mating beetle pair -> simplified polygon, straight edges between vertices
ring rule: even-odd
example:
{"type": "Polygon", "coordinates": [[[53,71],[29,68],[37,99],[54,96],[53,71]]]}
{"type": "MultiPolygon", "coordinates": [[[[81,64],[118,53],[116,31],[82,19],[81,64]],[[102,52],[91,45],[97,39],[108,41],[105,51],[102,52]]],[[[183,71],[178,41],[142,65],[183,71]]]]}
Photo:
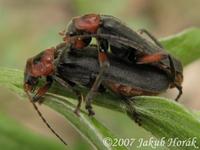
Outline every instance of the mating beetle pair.
{"type": "Polygon", "coordinates": [[[145,39],[140,35],[128,27],[124,24],[118,19],[114,17],[106,15],[89,14],[73,18],[69,25],[68,24],[67,30],[62,33],[64,41],[72,43],[74,48],[81,48],[85,47],[89,45],[91,41],[91,37],[96,37],[98,46],[99,56],[99,60],[101,67],[102,73],[108,65],[110,61],[105,57],[108,52],[108,47],[110,47],[110,51],[115,55],[128,62],[139,64],[147,64],[155,66],[162,70],[164,70],[171,80],[170,87],[175,87],[180,91],[176,99],[177,101],[182,93],[182,86],[181,86],[183,79],[183,70],[181,62],[166,52],[163,47],[148,31],[144,30],[140,30],[141,34],[143,32],[147,34],[151,39],[154,43],[151,42],[145,39]]]}
{"type": "MultiPolygon", "coordinates": [[[[129,107],[130,97],[141,95],[156,95],[167,90],[170,87],[178,87],[179,93],[176,100],[180,97],[182,90],[181,84],[183,79],[181,63],[176,59],[167,53],[153,36],[144,30],[144,32],[148,34],[155,43],[150,42],[123,24],[117,19],[113,17],[104,15],[89,14],[81,17],[74,18],[68,27],[67,31],[63,33],[64,38],[64,42],[53,48],[48,49],[29,59],[27,61],[24,77],[24,88],[28,95],[31,92],[36,94],[31,98],[33,102],[38,101],[48,90],[51,86],[53,81],[56,81],[66,88],[70,89],[77,95],[79,102],[75,111],[78,115],[83,97],[81,92],[77,90],[76,86],[80,86],[88,89],[89,93],[85,96],[86,104],[86,108],[90,115],[94,115],[91,104],[94,97],[97,92],[102,93],[109,91],[120,96],[125,103],[129,107]],[[35,91],[36,88],[41,77],[46,77],[46,84],[35,91]],[[90,43],[93,36],[97,39],[97,45],[93,47],[90,43]],[[110,53],[108,50],[110,47],[110,53]]],[[[133,108],[131,108],[136,119],[137,122],[138,120],[133,108]]]]}

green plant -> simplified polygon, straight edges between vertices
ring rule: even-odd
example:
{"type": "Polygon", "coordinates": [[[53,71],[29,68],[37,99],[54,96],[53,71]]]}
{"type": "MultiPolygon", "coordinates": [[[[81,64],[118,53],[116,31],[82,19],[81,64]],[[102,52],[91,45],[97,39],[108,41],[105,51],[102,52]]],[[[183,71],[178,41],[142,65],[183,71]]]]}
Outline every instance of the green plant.
{"type": "Polygon", "coordinates": [[[0,141],[1,149],[7,150],[20,149],[30,149],[28,150],[45,149],[51,150],[60,149],[65,149],[65,147],[57,142],[53,141],[53,140],[46,137],[46,138],[42,136],[37,135],[29,131],[15,121],[14,121],[8,117],[4,114],[0,113],[0,141]]]}
{"type": "MultiPolygon", "coordinates": [[[[135,97],[133,106],[134,106],[142,121],[142,127],[152,133],[155,137],[159,139],[163,137],[170,138],[179,138],[180,140],[184,140],[189,138],[196,137],[197,141],[196,146],[200,146],[200,123],[199,114],[191,112],[179,104],[165,98],[157,97],[143,96],[141,97],[135,97]]],[[[46,95],[44,104],[47,105],[56,111],[62,114],[75,128],[81,132],[81,135],[89,141],[92,145],[98,149],[128,149],[125,147],[111,147],[103,145],[103,137],[109,137],[114,138],[115,136],[103,125],[94,118],[89,118],[85,112],[86,111],[81,111],[80,117],[78,117],[72,112],[75,108],[74,100],[74,96],[68,91],[63,90],[58,84],[54,84],[49,93],[46,95]]],[[[161,40],[161,41],[166,48],[171,53],[181,60],[184,65],[185,66],[200,58],[200,29],[196,28],[192,28],[177,35],[161,40]]],[[[23,77],[23,72],[18,70],[11,69],[5,68],[0,68],[0,83],[1,85],[10,89],[14,92],[22,97],[25,97],[22,87],[23,77]]],[[[98,95],[94,103],[97,105],[110,109],[124,113],[126,113],[126,108],[119,98],[112,95],[108,93],[104,95],[98,95]]],[[[168,147],[171,149],[194,149],[194,147],[185,147],[176,146],[174,147],[168,147]]]]}

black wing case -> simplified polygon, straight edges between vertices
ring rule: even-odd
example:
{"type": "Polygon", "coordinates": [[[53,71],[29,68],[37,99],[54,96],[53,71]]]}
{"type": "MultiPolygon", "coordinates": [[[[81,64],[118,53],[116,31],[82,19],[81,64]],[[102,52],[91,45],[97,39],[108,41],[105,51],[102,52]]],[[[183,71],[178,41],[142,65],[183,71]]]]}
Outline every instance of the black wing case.
{"type": "MultiPolygon", "coordinates": [[[[155,67],[148,66],[144,65],[139,65],[129,64],[118,58],[109,54],[110,66],[106,72],[103,77],[103,83],[106,83],[106,81],[111,81],[120,84],[126,85],[131,87],[143,89],[148,91],[159,92],[166,90],[169,86],[169,80],[165,73],[155,67]]],[[[57,66],[57,71],[60,77],[65,80],[69,80],[74,83],[89,87],[93,82],[100,69],[99,64],[97,57],[97,51],[95,47],[89,47],[80,50],[76,49],[75,51],[70,52],[67,50],[63,51],[57,66]]]]}

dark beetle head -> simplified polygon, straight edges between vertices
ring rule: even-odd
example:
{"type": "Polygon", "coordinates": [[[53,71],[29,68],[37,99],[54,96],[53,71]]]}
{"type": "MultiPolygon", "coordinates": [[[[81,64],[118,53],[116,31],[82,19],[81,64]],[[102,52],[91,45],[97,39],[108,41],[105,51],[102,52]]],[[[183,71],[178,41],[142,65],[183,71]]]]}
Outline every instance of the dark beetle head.
{"type": "Polygon", "coordinates": [[[75,48],[82,48],[86,46],[88,46],[91,41],[92,38],[91,37],[73,38],[71,37],[78,35],[82,35],[87,34],[85,35],[91,34],[95,34],[100,26],[101,25],[100,16],[95,14],[89,14],[85,15],[73,18],[70,22],[67,27],[67,31],[65,31],[63,40],[66,42],[68,42],[72,43],[75,48]]]}
{"type": "Polygon", "coordinates": [[[175,83],[172,83],[171,87],[174,87],[176,85],[174,84],[181,86],[181,85],[183,81],[183,77],[184,79],[183,74],[183,67],[181,62],[175,58],[173,58],[173,62],[176,74],[175,79],[175,83]]]}
{"type": "Polygon", "coordinates": [[[34,92],[34,91],[38,84],[39,78],[44,76],[45,77],[53,74],[54,70],[54,62],[55,50],[54,48],[50,48],[33,57],[28,59],[26,63],[26,65],[24,73],[24,90],[30,92],[34,92]]]}
{"type": "Polygon", "coordinates": [[[74,24],[73,20],[71,20],[68,24],[66,28],[66,31],[64,31],[64,35],[67,36],[73,36],[79,34],[79,33],[74,24]]]}
{"type": "Polygon", "coordinates": [[[36,77],[32,75],[30,71],[32,64],[32,60],[30,59],[28,59],[26,65],[24,73],[24,90],[27,91],[34,92],[35,89],[38,83],[39,77],[36,77]]]}

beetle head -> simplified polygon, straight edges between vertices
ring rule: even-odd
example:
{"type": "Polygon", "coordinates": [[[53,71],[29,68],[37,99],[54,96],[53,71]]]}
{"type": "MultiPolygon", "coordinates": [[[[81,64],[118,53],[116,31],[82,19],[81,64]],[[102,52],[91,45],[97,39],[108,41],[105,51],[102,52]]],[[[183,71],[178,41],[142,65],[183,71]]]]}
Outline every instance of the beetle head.
{"type": "Polygon", "coordinates": [[[171,83],[170,88],[173,88],[177,86],[175,85],[181,86],[183,81],[183,74],[182,74],[178,72],[177,73],[175,79],[175,81],[171,83]]]}
{"type": "Polygon", "coordinates": [[[55,48],[49,48],[51,49],[47,49],[39,54],[33,57],[28,59],[26,63],[26,65],[24,73],[24,90],[30,92],[34,92],[34,91],[38,84],[39,78],[49,76],[53,74],[54,72],[54,62],[55,52],[55,48]]]}
{"type": "Polygon", "coordinates": [[[174,58],[173,61],[175,69],[176,75],[175,74],[175,79],[174,83],[172,83],[171,87],[175,87],[175,85],[177,85],[181,86],[181,85],[183,81],[183,77],[184,79],[183,74],[183,68],[182,63],[178,60],[174,58]]]}
{"type": "Polygon", "coordinates": [[[183,81],[183,77],[184,79],[183,74],[183,67],[182,63],[178,60],[176,58],[175,62],[176,76],[175,80],[179,86],[180,85],[181,85],[183,81]]]}
{"type": "Polygon", "coordinates": [[[33,60],[35,58],[31,58],[27,60],[25,69],[24,74],[24,89],[25,91],[34,92],[35,89],[37,85],[39,80],[39,75],[38,77],[33,75],[31,71],[32,70],[32,66],[33,60]]]}

